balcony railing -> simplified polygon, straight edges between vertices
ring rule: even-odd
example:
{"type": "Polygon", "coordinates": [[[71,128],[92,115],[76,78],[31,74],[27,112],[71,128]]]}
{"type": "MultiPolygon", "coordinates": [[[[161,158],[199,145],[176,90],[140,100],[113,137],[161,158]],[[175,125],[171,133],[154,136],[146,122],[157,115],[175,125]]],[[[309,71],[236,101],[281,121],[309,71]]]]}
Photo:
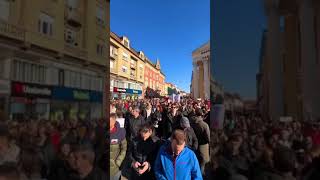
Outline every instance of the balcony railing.
{"type": "Polygon", "coordinates": [[[110,53],[110,56],[115,59],[119,58],[118,57],[118,54],[112,53],[110,53]]]}
{"type": "Polygon", "coordinates": [[[65,17],[67,21],[68,24],[74,27],[80,27],[82,26],[82,22],[81,15],[80,11],[77,9],[72,8],[68,6],[66,6],[65,11],[65,17]]]}
{"type": "Polygon", "coordinates": [[[78,47],[75,47],[66,43],[65,44],[65,48],[64,46],[65,53],[70,55],[73,56],[80,58],[85,59],[89,56],[88,55],[87,51],[78,47]]]}
{"type": "Polygon", "coordinates": [[[16,39],[21,40],[23,41],[25,38],[25,30],[24,30],[21,28],[17,26],[10,24],[9,23],[5,21],[0,19],[0,34],[8,37],[16,39]]]}
{"type": "Polygon", "coordinates": [[[137,77],[134,75],[130,75],[130,79],[135,79],[137,77]]]}
{"type": "Polygon", "coordinates": [[[135,64],[130,64],[130,68],[132,69],[136,69],[135,64]]]}

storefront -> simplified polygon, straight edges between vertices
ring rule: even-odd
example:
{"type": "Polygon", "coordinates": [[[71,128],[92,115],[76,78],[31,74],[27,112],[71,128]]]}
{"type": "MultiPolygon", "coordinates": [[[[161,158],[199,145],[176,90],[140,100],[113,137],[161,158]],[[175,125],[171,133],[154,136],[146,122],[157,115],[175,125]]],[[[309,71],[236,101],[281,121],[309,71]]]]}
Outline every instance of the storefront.
{"type": "Polygon", "coordinates": [[[49,119],[50,109],[50,104],[52,93],[52,87],[50,86],[35,84],[28,83],[12,82],[11,85],[10,111],[10,119],[30,119],[28,118],[35,119],[49,119]]]}
{"type": "Polygon", "coordinates": [[[51,119],[56,120],[65,120],[84,119],[82,120],[101,118],[102,116],[102,103],[103,97],[102,92],[100,92],[70,88],[60,87],[53,87],[52,103],[51,114],[51,119]]]}
{"type": "Polygon", "coordinates": [[[140,90],[131,89],[121,88],[114,87],[113,89],[112,98],[115,99],[124,99],[133,100],[137,99],[142,96],[142,91],[140,90]]]}
{"type": "Polygon", "coordinates": [[[4,116],[5,116],[9,115],[7,113],[9,108],[8,108],[10,93],[10,81],[6,80],[4,80],[0,79],[0,114],[4,116]]]}

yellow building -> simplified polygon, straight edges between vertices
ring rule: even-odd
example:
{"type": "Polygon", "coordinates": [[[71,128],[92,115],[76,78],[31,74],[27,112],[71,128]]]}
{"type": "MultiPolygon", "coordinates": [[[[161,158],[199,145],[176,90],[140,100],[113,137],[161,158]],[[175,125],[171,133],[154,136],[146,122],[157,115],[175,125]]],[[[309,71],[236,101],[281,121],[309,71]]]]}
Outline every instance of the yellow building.
{"type": "Polygon", "coordinates": [[[127,98],[135,99],[143,96],[142,89],[143,91],[144,77],[144,69],[145,65],[143,52],[138,52],[133,49],[130,45],[130,41],[126,36],[120,37],[111,31],[110,36],[110,86],[111,98],[118,98],[122,99],[127,98]]]}
{"type": "Polygon", "coordinates": [[[50,0],[14,1],[0,0],[0,87],[11,87],[4,90],[0,96],[2,103],[6,104],[5,111],[10,110],[9,114],[13,119],[18,118],[22,115],[27,115],[34,118],[57,119],[81,117],[82,118],[100,118],[104,112],[103,101],[105,86],[105,76],[107,65],[108,50],[109,8],[109,1],[103,0],[90,1],[70,0],[50,0]]]}

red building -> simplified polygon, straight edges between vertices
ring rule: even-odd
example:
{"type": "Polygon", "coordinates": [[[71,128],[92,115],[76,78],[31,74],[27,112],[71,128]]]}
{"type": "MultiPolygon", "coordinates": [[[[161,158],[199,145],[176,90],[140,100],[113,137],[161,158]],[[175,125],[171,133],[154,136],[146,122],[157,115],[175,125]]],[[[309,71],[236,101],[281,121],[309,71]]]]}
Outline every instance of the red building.
{"type": "Polygon", "coordinates": [[[144,87],[145,89],[148,87],[156,91],[161,95],[164,95],[165,93],[165,76],[161,71],[160,62],[158,59],[155,65],[149,60],[147,58],[146,65],[144,71],[144,87]]]}

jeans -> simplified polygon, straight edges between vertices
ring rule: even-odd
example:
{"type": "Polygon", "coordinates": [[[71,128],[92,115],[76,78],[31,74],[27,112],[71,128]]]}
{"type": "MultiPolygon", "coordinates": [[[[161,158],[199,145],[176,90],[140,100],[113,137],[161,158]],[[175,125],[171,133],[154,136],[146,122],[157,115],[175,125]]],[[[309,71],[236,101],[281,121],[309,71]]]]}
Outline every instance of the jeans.
{"type": "Polygon", "coordinates": [[[115,176],[111,176],[110,179],[111,180],[120,180],[121,175],[121,171],[119,171],[115,176]]]}

